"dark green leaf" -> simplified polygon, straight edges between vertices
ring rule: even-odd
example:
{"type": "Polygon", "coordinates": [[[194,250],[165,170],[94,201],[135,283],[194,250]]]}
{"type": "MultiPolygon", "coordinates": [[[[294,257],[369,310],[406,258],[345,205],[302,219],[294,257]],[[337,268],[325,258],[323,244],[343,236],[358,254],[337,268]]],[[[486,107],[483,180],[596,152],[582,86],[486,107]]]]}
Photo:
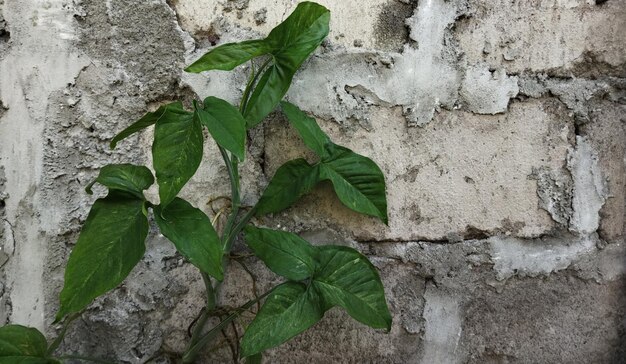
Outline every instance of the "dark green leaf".
{"type": "Polygon", "coordinates": [[[185,69],[186,72],[197,73],[212,70],[232,70],[237,66],[251,59],[268,53],[271,49],[268,43],[264,40],[251,40],[237,43],[229,43],[221,45],[211,50],[185,69]]]}
{"type": "Polygon", "coordinates": [[[202,158],[203,144],[203,137],[201,124],[194,114],[178,108],[174,109],[170,108],[164,113],[155,126],[154,142],[152,147],[153,163],[159,188],[159,193],[161,205],[165,206],[171,202],[186,183],[194,174],[199,166],[202,158]]]}
{"type": "Polygon", "coordinates": [[[355,211],[380,218],[385,224],[388,222],[384,175],[378,166],[370,159],[355,153],[346,148],[334,144],[330,148],[331,154],[327,160],[320,164],[320,178],[330,180],[341,202],[346,206],[355,211]]]}
{"type": "Polygon", "coordinates": [[[316,184],[319,180],[319,167],[311,165],[303,159],[298,159],[287,162],[278,169],[256,205],[257,209],[257,215],[261,215],[280,211],[289,207],[302,196],[310,191],[316,184]]]}
{"type": "Polygon", "coordinates": [[[391,317],[385,300],[384,289],[377,271],[367,258],[355,250],[347,247],[339,246],[323,246],[319,248],[319,268],[314,277],[313,284],[319,290],[327,309],[335,305],[343,307],[356,320],[374,328],[384,328],[389,330],[391,326],[391,317]]]}
{"type": "Polygon", "coordinates": [[[246,364],[262,364],[262,354],[260,353],[256,353],[258,354],[255,354],[246,358],[246,364]]]}
{"type": "Polygon", "coordinates": [[[240,160],[244,160],[245,149],[246,129],[245,120],[239,111],[228,102],[215,97],[207,97],[204,101],[204,108],[200,108],[196,107],[196,113],[201,123],[206,126],[212,136],[218,144],[235,155],[240,160]]]}
{"type": "Polygon", "coordinates": [[[311,2],[301,2],[286,20],[273,29],[265,40],[271,46],[274,64],[268,68],[259,80],[248,102],[244,112],[248,128],[252,128],[264,119],[277,105],[288,90],[294,75],[301,65],[320,44],[327,35],[329,31],[330,12],[324,6],[311,2]]]}
{"type": "Polygon", "coordinates": [[[125,129],[114,137],[110,143],[111,149],[115,148],[118,142],[135,133],[156,123],[165,113],[167,109],[182,109],[182,103],[180,101],[160,106],[157,110],[153,112],[149,112],[140,119],[125,129]]]}
{"type": "Polygon", "coordinates": [[[154,178],[150,170],[144,166],[138,166],[130,164],[113,164],[102,167],[98,176],[95,180],[86,187],[87,193],[92,194],[91,187],[97,182],[107,187],[111,190],[121,191],[130,193],[138,198],[143,199],[143,190],[148,189],[154,182],[154,178]]]}
{"type": "Polygon", "coordinates": [[[380,218],[383,222],[387,223],[387,211],[384,175],[378,166],[370,159],[355,153],[347,148],[339,146],[331,142],[327,135],[320,129],[315,120],[307,115],[293,104],[282,102],[282,108],[289,121],[296,129],[307,146],[313,150],[322,160],[318,165],[320,180],[327,179],[331,181],[338,196],[342,203],[355,211],[380,218]]]}
{"type": "Polygon", "coordinates": [[[287,282],[275,288],[269,296],[259,312],[247,329],[242,339],[241,346],[241,357],[247,357],[259,353],[267,349],[277,346],[309,328],[319,321],[322,317],[324,312],[322,308],[318,294],[315,290],[302,284],[293,282],[287,282]]]}
{"type": "Polygon", "coordinates": [[[219,280],[223,280],[222,258],[223,252],[221,242],[208,217],[200,210],[194,207],[183,199],[176,198],[163,209],[159,206],[155,206],[155,218],[162,234],[175,244],[177,250],[199,269],[219,280]]]}
{"type": "Polygon", "coordinates": [[[262,261],[275,273],[291,280],[298,281],[311,277],[314,272],[317,265],[316,260],[316,256],[317,252],[316,248],[298,236],[288,232],[265,229],[248,226],[245,230],[245,239],[247,244],[262,261]]]}
{"type": "Polygon", "coordinates": [[[149,227],[147,218],[145,214],[144,201],[140,200],[124,198],[110,193],[106,198],[97,200],[92,207],[80,234],[78,241],[71,254],[65,272],[65,282],[64,287],[60,295],[61,307],[57,315],[57,321],[69,313],[79,312],[97,297],[114,288],[123,281],[144,254],[145,248],[144,242],[148,232],[149,227]]]}
{"type": "Polygon", "coordinates": [[[19,360],[34,359],[42,360],[42,364],[47,362],[45,358],[47,349],[47,342],[44,336],[36,329],[19,325],[8,325],[0,328],[0,362],[6,361],[8,364],[7,357],[16,358],[19,360]]]}
{"type": "Polygon", "coordinates": [[[282,101],[281,106],[284,113],[289,121],[296,129],[306,145],[318,155],[323,160],[329,158],[330,156],[328,149],[332,143],[329,138],[321,129],[314,118],[310,117],[294,105],[288,102],[282,101]]]}

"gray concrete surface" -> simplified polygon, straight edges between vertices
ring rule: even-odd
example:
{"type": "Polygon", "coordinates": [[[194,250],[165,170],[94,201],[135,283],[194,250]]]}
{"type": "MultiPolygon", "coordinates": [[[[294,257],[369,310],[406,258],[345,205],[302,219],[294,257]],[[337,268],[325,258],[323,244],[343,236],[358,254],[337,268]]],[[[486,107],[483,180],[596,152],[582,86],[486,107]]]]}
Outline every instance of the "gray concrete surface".
{"type": "MultiPolygon", "coordinates": [[[[380,270],[395,323],[388,334],[358,324],[340,310],[333,310],[311,330],[265,354],[267,363],[626,363],[626,2],[618,0],[489,1],[485,0],[323,0],[333,13],[329,38],[296,76],[287,98],[312,114],[334,140],[374,159],[386,174],[390,222],[388,227],[345,209],[324,184],[287,211],[255,222],[268,226],[293,230],[314,243],[350,245],[366,253],[380,270]]],[[[0,0],[0,324],[11,322],[39,327],[53,338],[60,327],[52,324],[67,258],[94,197],[82,190],[104,164],[125,161],[150,164],[150,130],[133,137],[110,152],[107,141],[137,117],[167,101],[216,95],[234,102],[240,97],[248,68],[192,76],[181,71],[184,66],[214,45],[262,36],[294,9],[298,1],[236,0],[0,0]]],[[[188,342],[187,327],[203,305],[203,286],[199,275],[154,228],[145,257],[120,288],[97,300],[74,324],[61,350],[105,357],[120,363],[172,363],[188,342]]],[[[312,158],[279,112],[250,132],[247,159],[241,171],[244,204],[253,205],[272,174],[285,161],[302,155],[312,158]]],[[[214,198],[228,194],[226,174],[215,146],[207,142],[203,165],[181,194],[212,216],[225,202],[214,198]]],[[[259,292],[280,281],[257,260],[248,257],[230,265],[219,303],[235,307],[250,299],[254,281],[243,265],[254,274],[259,292]]],[[[232,363],[229,347],[223,339],[219,348],[205,355],[200,362],[232,363]]],[[[151,188],[148,197],[156,202],[159,195],[151,188]]],[[[240,241],[235,252],[248,253],[240,241]]]]}

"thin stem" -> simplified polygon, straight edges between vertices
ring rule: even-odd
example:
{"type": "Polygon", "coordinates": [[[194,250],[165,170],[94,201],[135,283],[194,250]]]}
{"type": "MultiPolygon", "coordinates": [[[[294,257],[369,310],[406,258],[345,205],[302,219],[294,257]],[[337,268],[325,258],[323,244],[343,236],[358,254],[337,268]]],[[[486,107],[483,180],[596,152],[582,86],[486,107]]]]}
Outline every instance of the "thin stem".
{"type": "Polygon", "coordinates": [[[58,358],[59,359],[63,360],[70,359],[86,361],[95,363],[106,364],[113,364],[115,363],[111,362],[105,360],[94,358],[84,356],[76,355],[65,355],[58,358]]]}
{"type": "Polygon", "coordinates": [[[187,350],[183,357],[183,363],[192,363],[199,353],[201,349],[217,335],[224,328],[232,321],[236,319],[243,312],[244,312],[268,295],[273,291],[273,289],[254,299],[249,301],[237,309],[227,317],[201,337],[196,343],[187,350]]]}
{"type": "Polygon", "coordinates": [[[254,215],[256,212],[256,206],[247,212],[232,230],[228,236],[224,244],[226,252],[229,252],[236,237],[243,229],[254,215]]]}
{"type": "Polygon", "coordinates": [[[228,219],[226,226],[223,232],[223,238],[229,235],[236,218],[239,211],[240,203],[239,185],[238,174],[238,164],[236,158],[231,159],[225,149],[220,146],[219,149],[223,159],[226,165],[228,173],[231,186],[231,192],[232,196],[231,201],[231,212],[228,219]]]}
{"type": "Polygon", "coordinates": [[[273,58],[269,57],[261,66],[256,74],[251,74],[251,78],[247,85],[241,100],[240,105],[240,110],[243,114],[246,110],[250,95],[250,91],[251,92],[259,77],[272,60],[273,58]]]}
{"type": "Polygon", "coordinates": [[[63,341],[64,338],[71,322],[73,322],[76,318],[80,316],[80,314],[79,313],[75,313],[67,318],[63,325],[62,329],[58,336],[55,339],[50,345],[47,350],[47,355],[52,355],[58,348],[63,341]]]}

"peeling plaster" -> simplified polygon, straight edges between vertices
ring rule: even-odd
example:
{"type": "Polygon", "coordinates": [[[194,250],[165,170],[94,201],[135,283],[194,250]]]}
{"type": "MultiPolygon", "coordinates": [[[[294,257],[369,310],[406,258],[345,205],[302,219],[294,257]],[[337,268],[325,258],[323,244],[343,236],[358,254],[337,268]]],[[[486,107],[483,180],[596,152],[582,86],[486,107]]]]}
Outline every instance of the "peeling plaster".
{"type": "Polygon", "coordinates": [[[465,77],[463,81],[460,93],[461,96],[467,104],[468,109],[473,112],[481,114],[494,114],[506,112],[510,98],[516,97],[519,91],[517,83],[518,78],[515,76],[508,77],[504,69],[500,69],[491,73],[486,65],[480,66],[472,66],[467,68],[465,77]]]}

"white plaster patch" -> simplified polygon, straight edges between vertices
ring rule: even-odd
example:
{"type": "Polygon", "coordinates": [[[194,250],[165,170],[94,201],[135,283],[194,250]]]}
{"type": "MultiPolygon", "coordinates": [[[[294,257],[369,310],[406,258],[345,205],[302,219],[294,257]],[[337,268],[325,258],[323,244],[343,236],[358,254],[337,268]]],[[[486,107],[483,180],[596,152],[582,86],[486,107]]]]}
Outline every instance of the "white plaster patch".
{"type": "Polygon", "coordinates": [[[568,155],[568,166],[572,175],[574,186],[572,202],[573,213],[570,222],[570,230],[582,234],[589,234],[594,232],[599,228],[600,218],[599,212],[606,200],[607,194],[606,182],[598,164],[598,159],[593,151],[589,142],[585,137],[577,136],[575,149],[571,150],[568,155]]]}
{"type": "Polygon", "coordinates": [[[517,96],[519,89],[516,76],[507,76],[503,68],[493,72],[490,72],[487,66],[480,66],[476,65],[467,68],[461,89],[460,94],[466,103],[469,110],[476,113],[485,114],[494,114],[506,112],[510,98],[517,96]]]}
{"type": "Polygon", "coordinates": [[[488,239],[491,246],[491,259],[494,264],[497,280],[504,280],[516,275],[533,277],[547,274],[565,269],[583,255],[596,251],[597,236],[585,236],[577,238],[569,239],[556,238],[531,240],[508,237],[495,237],[488,239]]]}
{"type": "Polygon", "coordinates": [[[461,315],[459,305],[454,296],[444,293],[431,285],[427,287],[424,297],[425,303],[423,314],[425,325],[423,343],[424,350],[421,363],[458,363],[462,362],[461,356],[457,351],[462,332],[461,319],[461,315]]]}

